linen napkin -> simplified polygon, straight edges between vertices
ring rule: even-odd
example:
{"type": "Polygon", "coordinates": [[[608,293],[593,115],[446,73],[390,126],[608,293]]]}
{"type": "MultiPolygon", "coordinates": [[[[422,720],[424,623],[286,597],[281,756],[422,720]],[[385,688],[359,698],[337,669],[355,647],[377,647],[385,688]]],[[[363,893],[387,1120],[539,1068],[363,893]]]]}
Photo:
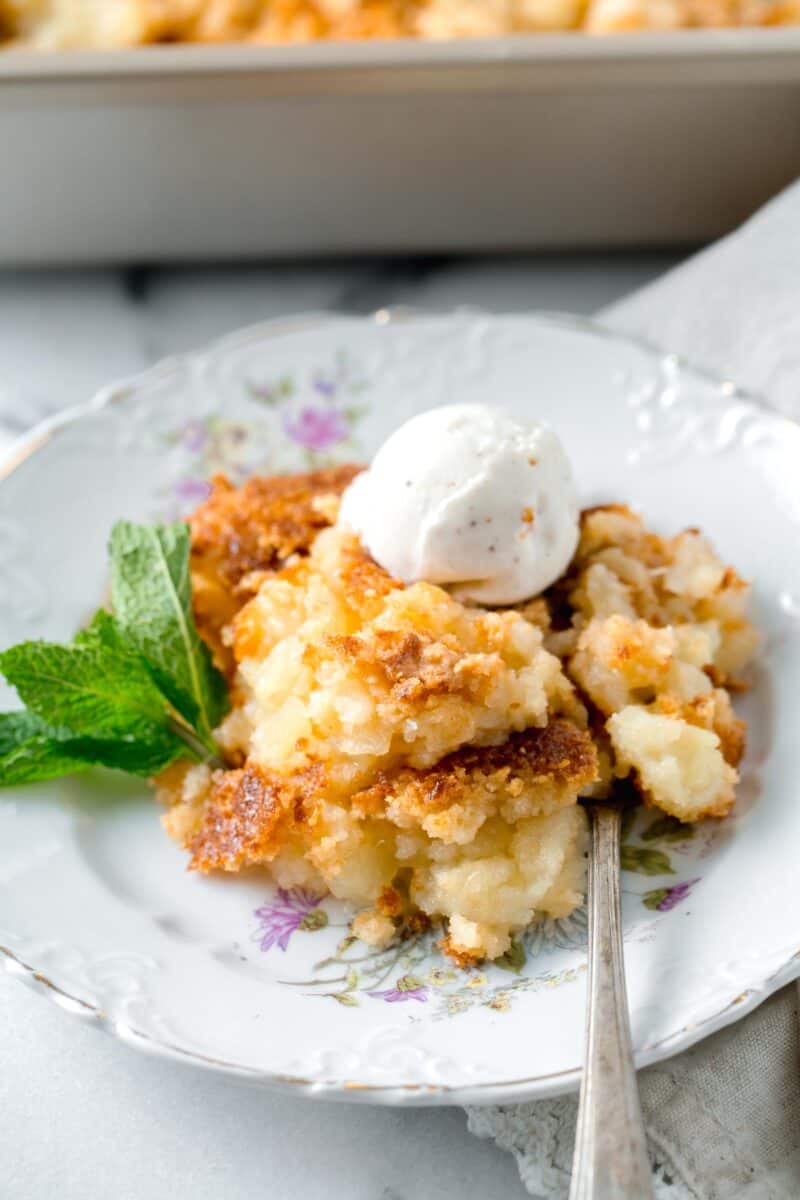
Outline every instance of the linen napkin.
{"type": "MultiPolygon", "coordinates": [[[[779,992],[749,1016],[674,1059],[640,1072],[639,1081],[654,1174],[655,1193],[661,1200],[796,1200],[800,1195],[800,1043],[796,984],[779,992]]],[[[601,321],[618,331],[636,334],[761,394],[766,402],[800,419],[800,185],[797,181],[739,229],[647,287],[598,314],[601,321]]],[[[531,1196],[559,1200],[568,1194],[577,1104],[575,1096],[520,1105],[468,1109],[468,1127],[478,1136],[491,1138],[516,1156],[522,1179],[531,1196]]]]}

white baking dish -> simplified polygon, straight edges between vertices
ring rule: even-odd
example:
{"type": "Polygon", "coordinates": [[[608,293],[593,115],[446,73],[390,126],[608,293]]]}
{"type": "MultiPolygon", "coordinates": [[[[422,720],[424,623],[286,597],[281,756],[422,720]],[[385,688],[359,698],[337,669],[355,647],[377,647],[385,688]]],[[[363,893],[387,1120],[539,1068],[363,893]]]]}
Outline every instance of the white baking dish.
{"type": "Polygon", "coordinates": [[[718,236],[800,172],[800,28],[644,34],[598,38],[566,34],[433,44],[410,42],[269,47],[158,47],[115,53],[0,53],[0,262],[9,264],[389,251],[433,251],[672,244],[718,236]]]}

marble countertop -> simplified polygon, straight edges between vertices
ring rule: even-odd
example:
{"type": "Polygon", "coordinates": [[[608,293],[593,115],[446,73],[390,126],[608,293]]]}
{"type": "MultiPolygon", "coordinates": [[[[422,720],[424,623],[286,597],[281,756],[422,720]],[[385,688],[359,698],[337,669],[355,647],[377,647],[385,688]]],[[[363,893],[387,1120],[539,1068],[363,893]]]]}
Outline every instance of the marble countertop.
{"type": "MultiPolygon", "coordinates": [[[[176,1200],[251,1200],[258,1196],[336,1200],[483,1200],[489,1196],[511,1200],[525,1196],[512,1157],[467,1133],[464,1114],[459,1109],[393,1110],[287,1099],[186,1066],[144,1057],[75,1019],[8,976],[0,975],[0,1146],[4,1147],[1,1192],[3,1200],[176,1200]]],[[[51,412],[85,400],[102,384],[240,327],[273,316],[317,309],[363,313],[397,303],[442,310],[465,304],[502,312],[545,308],[590,313],[656,277],[676,261],[676,256],[650,254],[474,260],[428,258],[386,262],[367,260],[329,264],[114,271],[0,272],[0,446],[51,412]]]]}
{"type": "Polygon", "coordinates": [[[198,347],[233,330],[272,317],[308,311],[333,310],[365,314],[388,305],[408,305],[440,311],[466,304],[499,312],[552,309],[589,314],[640,286],[676,262],[675,254],[646,254],[475,260],[423,258],[388,261],[363,260],[313,265],[148,269],[136,268],[124,271],[0,271],[0,429],[19,434],[47,414],[87,399],[102,384],[144,368],[162,357],[198,347]]]}

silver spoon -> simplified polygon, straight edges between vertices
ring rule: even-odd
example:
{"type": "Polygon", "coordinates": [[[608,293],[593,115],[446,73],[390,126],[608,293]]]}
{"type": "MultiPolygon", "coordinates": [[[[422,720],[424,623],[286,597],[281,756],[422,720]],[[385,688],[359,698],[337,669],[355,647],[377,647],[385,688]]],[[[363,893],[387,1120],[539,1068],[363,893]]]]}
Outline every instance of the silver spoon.
{"type": "Polygon", "coordinates": [[[589,955],[585,1056],[578,1115],[570,1200],[652,1200],[653,1188],[632,1052],[625,980],[620,914],[620,833],[622,806],[607,804],[590,806],[591,840],[588,877],[589,955]]]}

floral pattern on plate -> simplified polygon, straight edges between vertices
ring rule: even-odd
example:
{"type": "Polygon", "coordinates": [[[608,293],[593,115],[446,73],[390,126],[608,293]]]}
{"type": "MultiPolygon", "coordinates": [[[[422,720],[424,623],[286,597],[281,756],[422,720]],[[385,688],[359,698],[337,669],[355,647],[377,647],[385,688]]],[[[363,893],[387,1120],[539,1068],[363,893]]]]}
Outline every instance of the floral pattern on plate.
{"type": "Polygon", "coordinates": [[[309,470],[359,457],[357,426],[366,409],[362,399],[368,387],[356,362],[346,350],[338,350],[324,367],[312,367],[305,375],[289,371],[276,377],[260,374],[244,383],[248,394],[257,405],[253,420],[233,420],[222,412],[197,415],[163,434],[163,445],[177,456],[178,464],[177,476],[162,495],[162,517],[171,520],[190,511],[210,494],[212,477],[221,473],[237,486],[255,473],[309,470]]]}
{"type": "MultiPolygon", "coordinates": [[[[587,935],[587,911],[583,906],[564,919],[539,918],[514,939],[505,956],[480,968],[456,969],[438,949],[444,929],[439,924],[383,949],[370,948],[347,932],[329,953],[313,964],[313,974],[309,979],[284,981],[286,986],[307,989],[304,994],[330,999],[348,1008],[358,1008],[365,999],[393,1003],[432,1003],[436,1017],[458,1015],[479,1004],[506,1012],[515,998],[534,987],[546,985],[552,988],[575,980],[585,964],[555,972],[539,962],[554,950],[585,951],[587,935]],[[517,978],[509,985],[508,974],[517,978]]],[[[660,914],[671,912],[688,898],[702,877],[697,876],[643,891],[635,886],[635,876],[663,878],[683,874],[685,853],[713,841],[714,823],[696,827],[683,825],[673,818],[630,809],[624,817],[622,835],[623,893],[637,897],[646,910],[660,914]]],[[[278,889],[274,897],[253,911],[257,926],[250,938],[263,952],[287,950],[294,935],[338,929],[336,915],[326,911],[325,897],[302,888],[278,889]]],[[[652,935],[653,919],[629,921],[624,932],[627,939],[652,935]]]]}

